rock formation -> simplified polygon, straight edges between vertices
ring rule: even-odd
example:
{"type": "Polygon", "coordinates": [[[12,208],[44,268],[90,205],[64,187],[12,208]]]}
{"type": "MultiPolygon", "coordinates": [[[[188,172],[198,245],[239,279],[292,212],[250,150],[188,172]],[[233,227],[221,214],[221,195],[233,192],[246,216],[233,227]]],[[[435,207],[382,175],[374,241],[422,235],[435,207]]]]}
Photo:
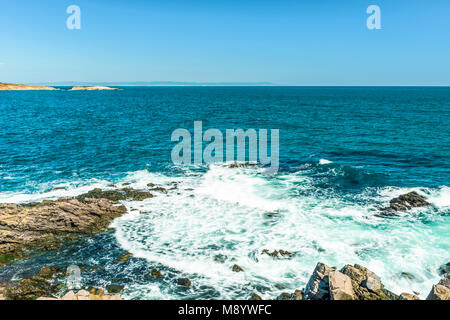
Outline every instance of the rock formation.
{"type": "Polygon", "coordinates": [[[47,86],[35,86],[18,84],[2,83],[0,83],[0,91],[16,91],[35,90],[59,90],[59,89],[47,86]]]}
{"type": "Polygon", "coordinates": [[[114,218],[121,216],[127,211],[125,207],[118,202],[125,199],[142,200],[153,196],[148,192],[131,189],[104,191],[100,189],[94,189],[86,194],[73,198],[61,198],[57,200],[45,200],[39,203],[21,204],[0,204],[0,255],[4,261],[9,253],[19,255],[21,249],[54,243],[58,238],[75,234],[90,234],[100,232],[106,228],[114,218]]]}
{"type": "Polygon", "coordinates": [[[98,90],[118,90],[120,89],[114,88],[103,86],[75,86],[73,87],[72,87],[71,91],[78,91],[83,90],[87,91],[98,90]]]}
{"type": "Polygon", "coordinates": [[[409,210],[413,208],[422,207],[431,205],[424,196],[421,195],[414,191],[405,194],[398,196],[400,197],[395,198],[390,201],[389,207],[382,208],[379,216],[395,216],[400,211],[405,211],[409,210]]]}

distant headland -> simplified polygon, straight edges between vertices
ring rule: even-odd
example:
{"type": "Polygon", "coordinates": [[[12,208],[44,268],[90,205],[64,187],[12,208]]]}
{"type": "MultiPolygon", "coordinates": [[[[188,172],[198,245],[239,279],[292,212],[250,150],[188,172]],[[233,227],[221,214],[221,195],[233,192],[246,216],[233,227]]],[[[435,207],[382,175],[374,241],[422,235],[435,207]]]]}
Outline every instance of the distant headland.
{"type": "MultiPolygon", "coordinates": [[[[18,91],[35,90],[33,91],[40,90],[61,90],[61,89],[49,86],[33,85],[14,84],[8,83],[0,83],[0,91],[18,91]]],[[[102,90],[118,90],[120,89],[103,86],[74,86],[69,90],[72,91],[78,91],[85,90],[83,91],[102,90]]]]}

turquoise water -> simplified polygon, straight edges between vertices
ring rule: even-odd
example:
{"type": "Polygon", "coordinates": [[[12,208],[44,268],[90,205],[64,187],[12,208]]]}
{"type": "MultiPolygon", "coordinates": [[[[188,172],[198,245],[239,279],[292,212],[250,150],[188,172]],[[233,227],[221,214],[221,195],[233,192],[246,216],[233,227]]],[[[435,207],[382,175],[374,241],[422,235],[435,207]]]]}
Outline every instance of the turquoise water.
{"type": "Polygon", "coordinates": [[[88,266],[83,270],[83,284],[88,285],[105,285],[114,281],[125,285],[125,297],[135,299],[218,298],[247,299],[254,291],[266,298],[274,298],[281,292],[303,288],[317,261],[339,266],[357,263],[367,266],[381,276],[385,285],[396,293],[418,291],[423,298],[439,278],[437,268],[450,259],[450,143],[450,88],[208,87],[124,87],[121,91],[93,92],[0,92],[0,202],[23,203],[79,194],[96,187],[106,187],[112,183],[131,183],[132,187],[145,188],[148,183],[177,188],[142,202],[125,202],[129,213],[113,222],[114,232],[86,238],[58,252],[50,252],[0,269],[0,277],[18,277],[47,264],[88,266]],[[170,141],[172,131],[179,128],[193,129],[194,120],[202,120],[204,129],[280,129],[280,170],[276,176],[265,176],[260,168],[230,168],[218,165],[194,167],[174,166],[169,155],[175,143],[170,141]],[[386,205],[392,197],[414,190],[426,195],[434,206],[414,210],[392,219],[375,217],[378,208],[386,205]],[[295,253],[292,259],[275,260],[260,253],[263,249],[283,249],[295,253]],[[175,279],[182,276],[191,278],[193,286],[187,289],[177,287],[175,279]],[[125,263],[113,262],[125,249],[135,257],[125,263]],[[147,276],[155,266],[166,276],[153,281],[147,276]],[[246,271],[236,274],[230,269],[235,262],[246,271]],[[401,277],[402,272],[410,273],[410,277],[401,277]]]}

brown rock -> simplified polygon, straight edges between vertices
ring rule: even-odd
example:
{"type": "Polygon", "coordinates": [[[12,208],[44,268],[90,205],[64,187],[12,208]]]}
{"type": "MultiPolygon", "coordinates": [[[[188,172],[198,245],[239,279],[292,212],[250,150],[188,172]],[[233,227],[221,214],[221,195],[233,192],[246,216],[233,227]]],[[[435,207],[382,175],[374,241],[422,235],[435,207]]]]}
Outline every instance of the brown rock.
{"type": "Polygon", "coordinates": [[[446,278],[442,278],[439,283],[433,286],[429,294],[426,299],[427,300],[450,300],[450,279],[446,278]]]}
{"type": "Polygon", "coordinates": [[[407,293],[401,293],[399,297],[399,300],[420,300],[420,298],[415,295],[407,293]]]}
{"type": "Polygon", "coordinates": [[[329,300],[330,298],[329,284],[329,280],[328,276],[330,272],[335,270],[335,268],[332,268],[324,264],[319,262],[316,267],[306,286],[303,299],[306,300],[329,300]]]}
{"type": "Polygon", "coordinates": [[[258,295],[256,293],[254,294],[253,294],[251,298],[248,300],[262,300],[262,298],[258,295]]]}
{"type": "Polygon", "coordinates": [[[235,272],[242,272],[244,271],[239,265],[235,264],[234,266],[233,264],[232,271],[235,272]]]}
{"type": "Polygon", "coordinates": [[[330,299],[333,300],[354,300],[355,298],[352,283],[350,277],[336,270],[332,270],[334,271],[330,271],[328,277],[329,277],[330,299]]]}

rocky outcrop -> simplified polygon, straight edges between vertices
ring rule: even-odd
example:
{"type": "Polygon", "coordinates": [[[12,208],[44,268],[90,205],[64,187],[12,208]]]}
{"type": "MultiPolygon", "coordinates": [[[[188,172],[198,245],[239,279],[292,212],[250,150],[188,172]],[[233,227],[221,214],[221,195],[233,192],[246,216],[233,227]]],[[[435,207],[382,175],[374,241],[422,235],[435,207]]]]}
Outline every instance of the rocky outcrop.
{"type": "Polygon", "coordinates": [[[262,252],[262,254],[265,254],[274,258],[290,258],[294,255],[291,252],[283,250],[283,249],[278,250],[274,250],[273,252],[268,251],[270,250],[264,249],[262,252]]]}
{"type": "Polygon", "coordinates": [[[318,263],[305,289],[304,300],[397,300],[398,296],[391,292],[385,289],[378,276],[366,268],[359,265],[347,265],[339,271],[322,263],[318,263]]]}
{"type": "Polygon", "coordinates": [[[439,283],[433,286],[428,296],[427,295],[427,300],[450,300],[450,279],[448,278],[442,278],[439,283]]]}
{"type": "Polygon", "coordinates": [[[415,295],[407,293],[401,293],[399,297],[399,300],[420,300],[419,297],[418,297],[415,295]]]}
{"type": "Polygon", "coordinates": [[[232,271],[235,272],[241,272],[245,271],[239,266],[240,265],[234,264],[232,268],[232,271]]]}
{"type": "Polygon", "coordinates": [[[75,86],[73,87],[72,87],[71,91],[78,91],[83,90],[87,91],[98,90],[118,90],[117,88],[113,88],[104,86],[75,86]]]}
{"type": "Polygon", "coordinates": [[[75,198],[61,198],[57,200],[45,200],[39,203],[21,204],[0,204],[0,261],[7,262],[15,256],[20,256],[22,249],[50,245],[61,240],[61,236],[67,241],[67,234],[90,234],[103,231],[113,219],[126,213],[126,207],[120,204],[118,200],[143,200],[153,196],[148,192],[127,188],[127,189],[104,191],[96,189],[75,198]]]}
{"type": "Polygon", "coordinates": [[[413,208],[422,207],[431,205],[424,196],[421,195],[414,191],[405,194],[398,196],[400,197],[395,198],[390,201],[389,207],[382,208],[379,216],[392,216],[396,215],[400,211],[405,211],[409,210],[413,208]]]}
{"type": "Polygon", "coordinates": [[[14,91],[39,90],[59,90],[59,89],[47,86],[35,86],[18,84],[2,83],[0,83],[0,91],[14,91]]]}

